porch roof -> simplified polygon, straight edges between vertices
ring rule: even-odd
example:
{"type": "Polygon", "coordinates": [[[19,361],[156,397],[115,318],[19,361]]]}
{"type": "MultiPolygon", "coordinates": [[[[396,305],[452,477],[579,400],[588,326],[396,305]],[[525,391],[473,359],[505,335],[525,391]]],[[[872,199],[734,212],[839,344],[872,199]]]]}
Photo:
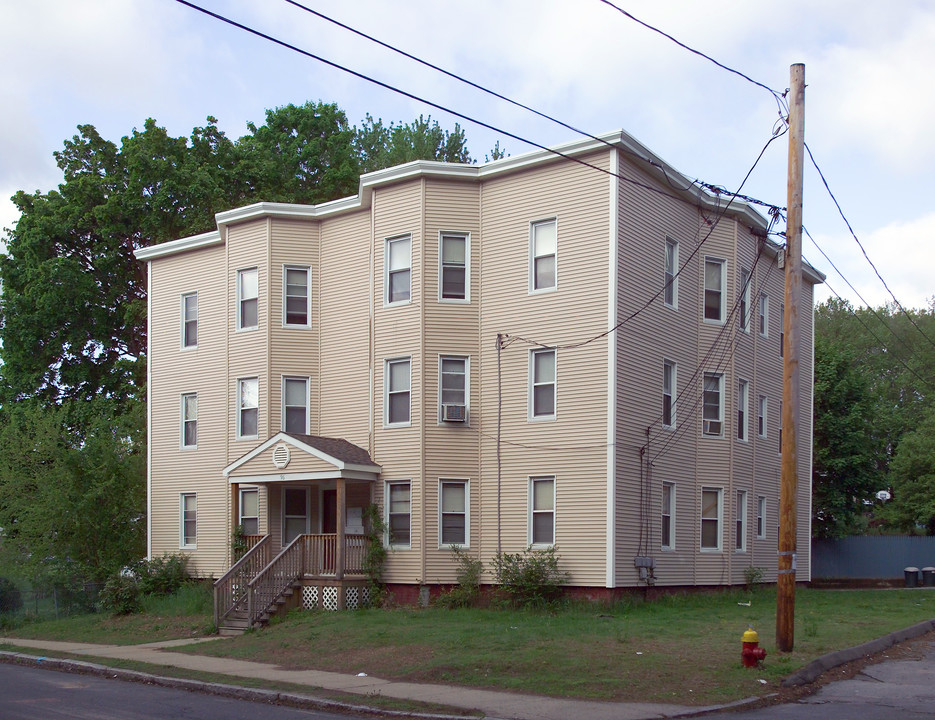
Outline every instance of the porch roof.
{"type": "Polygon", "coordinates": [[[279,432],[223,469],[223,475],[233,483],[245,483],[292,482],[306,480],[322,480],[339,478],[376,481],[382,468],[373,462],[366,450],[343,439],[293,433],[279,432]],[[298,450],[301,455],[293,465],[292,449],[298,450]],[[269,451],[269,466],[263,460],[263,455],[269,451]]]}

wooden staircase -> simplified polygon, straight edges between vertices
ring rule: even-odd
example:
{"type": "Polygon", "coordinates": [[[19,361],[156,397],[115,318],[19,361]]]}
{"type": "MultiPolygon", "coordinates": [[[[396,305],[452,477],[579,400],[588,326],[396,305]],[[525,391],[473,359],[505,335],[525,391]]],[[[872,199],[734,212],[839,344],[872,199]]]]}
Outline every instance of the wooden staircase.
{"type": "MultiPolygon", "coordinates": [[[[257,617],[252,626],[256,628],[266,626],[272,618],[280,614],[285,614],[289,610],[297,606],[297,602],[301,595],[301,583],[295,582],[281,593],[266,610],[257,617]]],[[[220,620],[218,626],[218,634],[225,637],[242,635],[251,626],[247,610],[236,608],[229,612],[227,616],[220,620]]]]}

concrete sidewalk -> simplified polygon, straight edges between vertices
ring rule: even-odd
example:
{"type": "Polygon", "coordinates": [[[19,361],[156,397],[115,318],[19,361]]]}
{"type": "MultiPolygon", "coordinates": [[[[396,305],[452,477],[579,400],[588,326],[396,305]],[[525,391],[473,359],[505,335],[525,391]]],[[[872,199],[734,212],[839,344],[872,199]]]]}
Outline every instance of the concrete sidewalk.
{"type": "MultiPolygon", "coordinates": [[[[467,711],[479,711],[489,718],[517,720],[566,720],[573,718],[592,720],[637,720],[692,715],[718,708],[646,703],[616,703],[574,700],[443,685],[396,682],[368,676],[357,676],[317,670],[286,670],[275,665],[242,660],[171,652],[172,648],[200,642],[225,640],[216,638],[168,641],[128,646],[118,646],[58,641],[0,638],[0,643],[50,652],[66,653],[94,658],[110,658],[142,662],[152,665],[202,671],[230,677],[233,684],[237,678],[249,678],[288,683],[308,687],[310,696],[316,688],[368,696],[379,696],[438,704],[467,711]]],[[[185,679],[184,686],[196,690],[198,684],[185,679]]],[[[216,687],[204,682],[205,688],[217,693],[216,687]]]]}

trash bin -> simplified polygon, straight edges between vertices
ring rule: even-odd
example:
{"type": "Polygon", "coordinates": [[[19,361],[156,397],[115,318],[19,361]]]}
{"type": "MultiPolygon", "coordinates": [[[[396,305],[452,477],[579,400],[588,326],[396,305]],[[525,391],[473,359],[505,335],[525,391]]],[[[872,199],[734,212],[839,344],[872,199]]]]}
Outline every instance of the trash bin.
{"type": "Polygon", "coordinates": [[[930,587],[935,587],[935,567],[926,567],[922,569],[923,586],[930,587]]]}
{"type": "Polygon", "coordinates": [[[905,587],[910,588],[918,587],[919,583],[919,569],[915,567],[908,567],[904,569],[905,587]]]}

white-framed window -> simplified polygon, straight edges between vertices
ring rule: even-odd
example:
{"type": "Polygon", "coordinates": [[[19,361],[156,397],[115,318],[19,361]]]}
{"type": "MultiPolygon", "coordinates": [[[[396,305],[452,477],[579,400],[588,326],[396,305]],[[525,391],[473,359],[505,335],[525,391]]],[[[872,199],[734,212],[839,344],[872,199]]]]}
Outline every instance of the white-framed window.
{"type": "Polygon", "coordinates": [[[758,395],[757,436],[763,438],[767,438],[767,413],[768,403],[766,395],[758,395]]]}
{"type": "Polygon", "coordinates": [[[747,520],[747,491],[739,489],[736,493],[736,510],[735,525],[735,550],[738,552],[746,552],[747,548],[746,532],[747,520]]]}
{"type": "Polygon", "coordinates": [[[737,438],[741,441],[748,441],[748,413],[749,385],[748,381],[740,379],[738,385],[737,410],[737,438]]]}
{"type": "Polygon", "coordinates": [[[723,436],[723,374],[706,372],[703,377],[703,434],[709,436],[723,436]]]}
{"type": "Polygon", "coordinates": [[[237,298],[238,306],[237,329],[252,329],[258,327],[258,268],[251,268],[238,271],[237,282],[237,298]]]}
{"type": "Polygon", "coordinates": [[[739,305],[739,328],[742,332],[749,333],[750,329],[751,287],[751,275],[749,271],[743,268],[740,270],[739,305]]]}
{"type": "Polygon", "coordinates": [[[721,488],[703,487],[701,493],[701,528],[700,547],[701,551],[713,552],[721,550],[722,497],[724,492],[721,488]]]}
{"type": "Polygon", "coordinates": [[[670,237],[666,237],[665,242],[664,267],[664,304],[670,308],[677,309],[678,303],[678,281],[679,243],[670,237]]]}
{"type": "Polygon", "coordinates": [[[759,496],[757,500],[756,532],[757,539],[765,539],[766,508],[766,503],[767,501],[765,496],[759,496]]]}
{"type": "Polygon", "coordinates": [[[259,534],[259,491],[255,488],[241,488],[239,492],[239,523],[245,535],[255,535],[259,534]]]}
{"type": "Polygon", "coordinates": [[[765,293],[761,293],[759,297],[759,334],[763,337],[768,337],[769,327],[769,298],[765,293]]]}
{"type": "Polygon", "coordinates": [[[186,393],[181,395],[181,447],[184,449],[193,449],[197,448],[197,434],[198,402],[197,393],[186,393]]]}
{"type": "Polygon", "coordinates": [[[258,437],[258,410],[259,394],[258,377],[244,378],[238,380],[238,408],[237,431],[238,439],[254,439],[258,437]]]}
{"type": "Polygon", "coordinates": [[[469,483],[465,480],[453,480],[441,479],[439,483],[439,546],[449,546],[469,547],[469,483]]]}
{"type": "Polygon", "coordinates": [[[309,494],[307,488],[301,487],[282,487],[282,544],[284,548],[297,537],[308,533],[310,529],[309,516],[309,494]]]}
{"type": "Polygon", "coordinates": [[[285,432],[301,434],[309,433],[308,425],[309,413],[309,379],[302,377],[284,377],[282,381],[282,428],[285,432]]]}
{"type": "Polygon", "coordinates": [[[311,327],[310,270],[309,266],[292,266],[284,265],[283,270],[283,327],[304,328],[311,327]]]}
{"type": "Polygon", "coordinates": [[[196,493],[180,493],[180,549],[192,549],[196,548],[197,542],[197,500],[196,493]]]}
{"type": "Polygon", "coordinates": [[[663,425],[670,428],[675,427],[676,421],[675,402],[676,398],[677,378],[677,365],[674,361],[664,360],[663,365],[663,397],[662,420],[663,425]]]}
{"type": "Polygon", "coordinates": [[[411,512],[411,484],[408,480],[404,482],[388,482],[386,486],[386,522],[388,543],[391,547],[400,548],[410,548],[411,512]]]}
{"type": "Polygon", "coordinates": [[[543,476],[545,477],[530,477],[529,524],[529,544],[533,546],[550,546],[555,544],[555,476],[543,476]]]}
{"type": "Polygon", "coordinates": [[[181,341],[182,349],[195,348],[198,344],[198,296],[197,292],[183,294],[181,297],[181,341]]]}
{"type": "Polygon", "coordinates": [[[530,354],[529,389],[529,418],[535,420],[554,419],[556,415],[556,350],[531,350],[530,354]]]}
{"type": "Polygon", "coordinates": [[[784,303],[780,303],[780,309],[779,330],[780,334],[779,353],[780,357],[784,357],[784,342],[785,334],[784,321],[785,307],[784,303]]]}
{"type": "Polygon", "coordinates": [[[405,426],[410,424],[411,388],[411,358],[388,359],[385,364],[385,396],[384,400],[385,408],[385,426],[405,426]]]}
{"type": "Polygon", "coordinates": [[[385,243],[385,303],[389,305],[409,303],[411,296],[411,236],[406,236],[387,239],[385,243]]]}
{"type": "Polygon", "coordinates": [[[724,290],[725,286],[726,263],[724,260],[706,257],[704,263],[704,321],[723,323],[725,314],[724,290]]]}
{"type": "Polygon", "coordinates": [[[676,488],[674,483],[668,482],[662,482],[661,532],[661,548],[664,550],[675,550],[675,528],[676,488]]]}
{"type": "Polygon", "coordinates": [[[778,433],[778,451],[781,455],[782,449],[783,423],[783,402],[781,399],[779,402],[779,410],[778,433]]]}
{"type": "Polygon", "coordinates": [[[440,263],[439,274],[439,287],[440,301],[470,301],[470,242],[469,235],[461,233],[440,233],[439,259],[440,263]]]}
{"type": "Polygon", "coordinates": [[[467,419],[467,412],[469,392],[468,386],[469,382],[469,357],[457,356],[439,356],[439,418],[442,422],[445,418],[444,406],[451,406],[457,408],[463,408],[463,418],[467,419]]]}
{"type": "Polygon", "coordinates": [[[557,222],[555,218],[531,223],[530,238],[530,255],[529,292],[535,292],[554,290],[557,286],[557,222]]]}

